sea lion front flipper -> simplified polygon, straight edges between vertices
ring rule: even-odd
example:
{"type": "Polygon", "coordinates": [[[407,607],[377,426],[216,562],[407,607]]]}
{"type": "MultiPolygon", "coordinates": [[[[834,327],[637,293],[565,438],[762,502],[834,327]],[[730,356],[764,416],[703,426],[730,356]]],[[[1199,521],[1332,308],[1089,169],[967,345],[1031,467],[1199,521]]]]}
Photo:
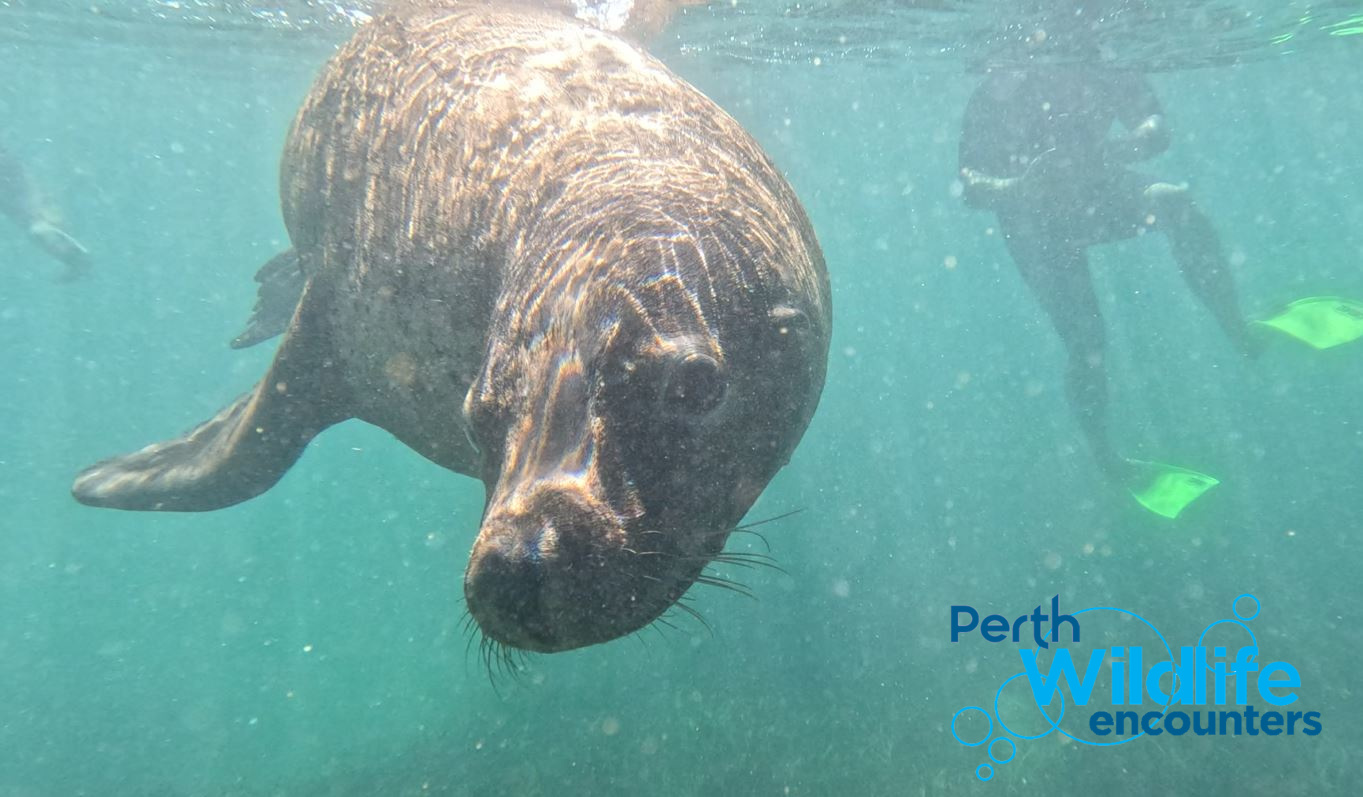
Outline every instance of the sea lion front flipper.
{"type": "Polygon", "coordinates": [[[257,300],[247,326],[230,344],[233,349],[246,348],[283,333],[286,329],[299,303],[306,281],[298,255],[293,249],[289,249],[268,260],[256,273],[255,280],[259,284],[257,300]]]}
{"type": "Polygon", "coordinates": [[[290,468],[316,433],[351,416],[347,391],[331,364],[327,330],[326,300],[306,288],[285,338],[267,375],[251,390],[213,417],[177,439],[155,444],[134,453],[100,462],[79,474],[71,489],[76,500],[88,505],[131,510],[182,511],[209,511],[242,502],[267,490],[290,468]]]}

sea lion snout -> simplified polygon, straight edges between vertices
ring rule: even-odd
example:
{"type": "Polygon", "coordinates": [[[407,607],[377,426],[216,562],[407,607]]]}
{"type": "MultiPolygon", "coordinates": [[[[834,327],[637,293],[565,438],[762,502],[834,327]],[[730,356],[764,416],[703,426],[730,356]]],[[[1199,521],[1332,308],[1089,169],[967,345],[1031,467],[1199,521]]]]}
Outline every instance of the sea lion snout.
{"type": "Polygon", "coordinates": [[[620,618],[613,614],[623,563],[629,558],[623,529],[607,509],[595,503],[586,492],[569,482],[537,488],[526,498],[512,497],[494,506],[483,524],[465,575],[465,597],[470,612],[486,635],[508,646],[540,652],[552,652],[591,644],[620,635],[620,618]]]}

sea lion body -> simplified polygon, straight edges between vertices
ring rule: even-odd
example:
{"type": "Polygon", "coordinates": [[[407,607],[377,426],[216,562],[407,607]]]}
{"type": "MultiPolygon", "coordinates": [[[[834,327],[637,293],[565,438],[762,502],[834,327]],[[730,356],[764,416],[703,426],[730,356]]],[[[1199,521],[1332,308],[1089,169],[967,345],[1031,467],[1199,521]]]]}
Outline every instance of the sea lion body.
{"type": "Polygon", "coordinates": [[[830,315],[827,279],[814,235],[791,189],[744,130],[710,100],[631,44],[554,12],[487,4],[382,15],[363,28],[327,65],[294,121],[280,173],[284,216],[303,277],[303,294],[271,371],[252,392],[182,438],[94,466],[78,478],[73,492],[84,503],[128,509],[206,510],[245,500],[272,485],[319,430],[352,416],[378,425],[438,464],[485,481],[489,501],[464,584],[470,610],[486,635],[505,645],[549,652],[604,641],[651,623],[690,586],[776,470],[788,459],[811,416],[823,383],[830,315]]]}

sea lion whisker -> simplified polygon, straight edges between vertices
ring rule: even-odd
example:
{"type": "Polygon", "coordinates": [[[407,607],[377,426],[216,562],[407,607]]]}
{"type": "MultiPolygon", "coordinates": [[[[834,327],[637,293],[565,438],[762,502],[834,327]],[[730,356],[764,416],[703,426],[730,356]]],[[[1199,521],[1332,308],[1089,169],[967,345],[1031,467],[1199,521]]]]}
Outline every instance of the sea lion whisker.
{"type": "Polygon", "coordinates": [[[470,635],[477,629],[476,621],[472,614],[465,608],[460,622],[461,632],[466,635],[470,635]]]}
{"type": "Polygon", "coordinates": [[[740,557],[736,557],[726,553],[722,552],[711,556],[700,556],[686,557],[686,561],[693,562],[699,562],[705,565],[729,565],[751,570],[760,567],[764,567],[780,570],[775,564],[770,562],[750,560],[740,557]]]}
{"type": "Polygon", "coordinates": [[[734,531],[747,531],[757,526],[764,525],[791,517],[791,516],[802,513],[806,510],[802,507],[787,512],[759,520],[739,525],[735,527],[734,531]]]}
{"type": "Polygon", "coordinates": [[[761,550],[722,550],[715,556],[730,556],[741,557],[741,559],[750,559],[756,561],[765,561],[765,563],[773,563],[777,559],[769,553],[761,552],[761,550]]]}
{"type": "Polygon", "coordinates": [[[490,660],[492,664],[496,669],[496,673],[499,677],[507,674],[506,665],[505,654],[501,647],[494,641],[490,648],[491,653],[490,660]]]}
{"type": "Polygon", "coordinates": [[[495,672],[492,665],[492,659],[489,653],[484,661],[487,679],[497,697],[501,699],[502,695],[498,678],[498,673],[495,672]]]}
{"type": "Polygon", "coordinates": [[[673,604],[675,608],[679,609],[689,615],[706,629],[713,638],[714,630],[708,622],[698,610],[688,604],[684,597],[673,604]]]}
{"type": "Polygon", "coordinates": [[[517,649],[507,645],[498,643],[500,661],[500,665],[507,674],[511,676],[513,680],[518,679],[523,671],[524,657],[517,649]]]}
{"type": "Polygon", "coordinates": [[[732,531],[735,533],[742,533],[752,535],[761,541],[767,551],[771,550],[770,542],[764,534],[750,529],[740,528],[736,528],[732,531]]]}
{"type": "Polygon", "coordinates": [[[707,560],[703,557],[695,557],[693,561],[702,561],[708,564],[715,564],[730,565],[746,569],[753,569],[753,564],[751,563],[726,559],[719,555],[717,555],[707,560]]]}
{"type": "Polygon", "coordinates": [[[696,583],[711,586],[717,587],[731,591],[757,601],[756,595],[745,585],[720,576],[709,574],[703,574],[696,579],[696,583]]]}
{"type": "Polygon", "coordinates": [[[489,654],[489,638],[484,634],[479,634],[479,659],[483,666],[486,675],[489,680],[494,681],[489,654]]]}
{"type": "Polygon", "coordinates": [[[483,647],[484,664],[489,681],[499,696],[501,695],[498,685],[498,678],[508,678],[514,682],[519,682],[524,670],[525,654],[521,651],[497,640],[484,636],[485,645],[483,647]]]}
{"type": "Polygon", "coordinates": [[[728,535],[738,533],[748,534],[755,537],[760,540],[768,551],[771,551],[771,546],[767,538],[763,533],[743,527],[735,527],[730,529],[723,529],[715,531],[698,533],[698,536],[705,538],[728,535]]]}
{"type": "Polygon", "coordinates": [[[489,636],[475,623],[467,623],[469,634],[465,650],[465,657],[469,654],[476,639],[478,646],[478,658],[490,683],[499,696],[498,679],[508,677],[517,682],[528,664],[528,658],[525,652],[489,636]]]}
{"type": "MultiPolygon", "coordinates": [[[[676,625],[666,618],[666,612],[648,624],[645,628],[651,629],[662,638],[667,639],[667,635],[664,630],[664,628],[674,631],[679,631],[676,625]]],[[[635,633],[642,639],[644,628],[635,633]]]]}
{"type": "Polygon", "coordinates": [[[747,586],[727,578],[710,574],[704,574],[696,578],[696,583],[704,585],[717,587],[729,590],[751,598],[755,598],[755,596],[747,586]]]}
{"type": "Polygon", "coordinates": [[[771,555],[767,553],[754,551],[732,550],[725,550],[716,555],[716,558],[723,557],[748,560],[752,563],[766,565],[775,564],[775,558],[771,555]]]}
{"type": "Polygon", "coordinates": [[[768,555],[752,552],[720,552],[712,561],[722,564],[732,565],[751,569],[756,568],[764,568],[776,571],[786,575],[791,574],[787,571],[768,555]]]}

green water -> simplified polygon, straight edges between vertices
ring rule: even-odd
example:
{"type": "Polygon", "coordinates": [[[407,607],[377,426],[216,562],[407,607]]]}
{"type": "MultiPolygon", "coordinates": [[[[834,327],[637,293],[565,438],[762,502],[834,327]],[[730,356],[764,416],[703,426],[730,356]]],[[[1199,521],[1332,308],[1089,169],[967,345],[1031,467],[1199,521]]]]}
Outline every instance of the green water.
{"type": "MultiPolygon", "coordinates": [[[[750,585],[758,601],[697,587],[694,603],[714,631],[691,621],[575,652],[530,658],[518,678],[491,683],[461,630],[461,577],[481,509],[482,485],[439,469],[378,430],[353,422],[326,432],[273,491],[220,513],[161,516],[85,509],[67,495],[73,473],[94,460],[170,436],[209,416],[256,380],[272,352],[226,348],[253,304],[253,270],[286,243],[277,203],[277,158],[289,121],[328,50],[316,42],[218,46],[200,31],[194,47],[141,44],[126,30],[118,40],[4,41],[3,140],[50,190],[96,259],[96,274],[70,286],[14,226],[0,232],[0,785],[0,795],[806,794],[1354,794],[1363,771],[1363,706],[1354,669],[1363,652],[1358,565],[1363,562],[1363,344],[1316,353],[1284,339],[1252,365],[1239,359],[1183,285],[1162,239],[1151,237],[1093,250],[1093,267],[1109,330],[1113,434],[1126,452],[1210,471],[1223,482],[1172,523],[1143,511],[1096,473],[1062,396],[1063,349],[982,215],[952,194],[961,109],[977,78],[935,63],[744,63],[693,52],[674,34],[656,52],[745,124],[789,177],[813,219],[831,272],[837,320],[822,406],[795,457],[757,503],[752,518],[805,511],[762,528],[784,572],[723,570],[750,585]],[[1323,713],[1320,736],[1148,739],[1105,751],[1049,739],[1018,743],[1018,757],[986,785],[973,774],[985,753],[956,744],[947,726],[958,707],[984,703],[1019,666],[1015,646],[948,641],[948,606],[964,603],[1012,617],[1059,593],[1067,608],[1118,606],[1142,613],[1174,644],[1189,644],[1247,591],[1265,606],[1253,624],[1265,660],[1290,660],[1301,671],[1300,707],[1323,713]]],[[[1148,168],[1189,181],[1223,236],[1247,307],[1261,317],[1306,294],[1363,295],[1363,110],[1357,46],[1153,76],[1175,136],[1171,151],[1148,168]]],[[[734,537],[731,549],[764,551],[760,539],[734,537]]]]}

